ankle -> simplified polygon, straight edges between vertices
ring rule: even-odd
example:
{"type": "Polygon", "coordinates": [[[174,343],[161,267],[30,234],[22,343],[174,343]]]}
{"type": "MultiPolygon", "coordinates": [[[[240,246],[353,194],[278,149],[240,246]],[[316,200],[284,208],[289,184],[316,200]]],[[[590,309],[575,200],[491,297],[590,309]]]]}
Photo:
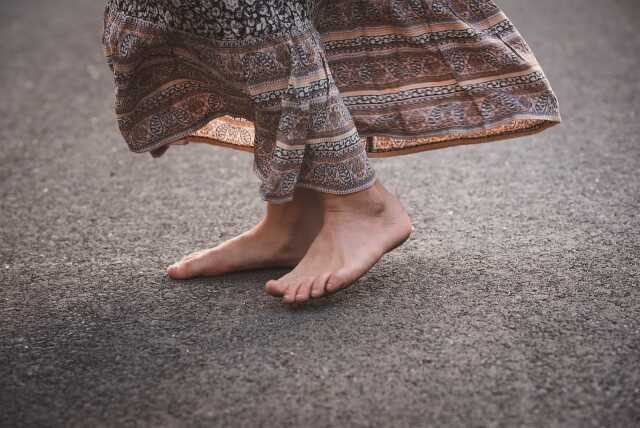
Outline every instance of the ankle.
{"type": "Polygon", "coordinates": [[[388,196],[380,187],[377,182],[375,185],[365,190],[351,194],[345,195],[326,195],[323,199],[323,208],[326,213],[335,213],[346,212],[361,215],[372,216],[376,217],[384,215],[388,211],[390,201],[388,196]]]}
{"type": "Polygon", "coordinates": [[[261,223],[266,228],[271,229],[286,230],[295,227],[302,217],[302,211],[299,206],[291,202],[284,204],[278,204],[268,203],[267,206],[266,211],[261,223]]]}
{"type": "Polygon", "coordinates": [[[282,204],[276,204],[268,202],[266,208],[265,220],[270,224],[282,228],[294,228],[303,223],[321,223],[323,210],[322,207],[322,194],[313,190],[301,188],[297,188],[293,200],[282,204]]]}
{"type": "Polygon", "coordinates": [[[291,207],[291,209],[286,209],[276,210],[268,209],[266,214],[258,225],[254,228],[253,232],[256,238],[266,242],[275,249],[281,250],[286,252],[291,249],[297,251],[300,244],[305,244],[312,240],[316,235],[322,225],[322,210],[318,208],[318,217],[315,217],[313,212],[304,211],[291,207]]]}

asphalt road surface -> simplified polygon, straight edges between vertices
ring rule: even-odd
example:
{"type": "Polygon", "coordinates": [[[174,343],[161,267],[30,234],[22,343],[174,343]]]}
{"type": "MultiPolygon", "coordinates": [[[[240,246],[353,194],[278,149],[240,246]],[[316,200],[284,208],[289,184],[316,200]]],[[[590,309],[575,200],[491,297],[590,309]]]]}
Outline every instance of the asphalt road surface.
{"type": "Polygon", "coordinates": [[[100,45],[102,1],[1,0],[0,7],[0,197],[0,425],[4,427],[263,426],[631,427],[640,424],[640,124],[640,31],[640,4],[635,0],[503,0],[499,2],[531,44],[560,98],[565,123],[535,137],[374,161],[380,178],[406,203],[416,230],[408,244],[388,255],[356,285],[344,292],[300,310],[286,307],[263,292],[263,283],[283,271],[265,271],[183,282],[168,280],[163,267],[186,253],[233,236],[253,225],[263,211],[249,154],[201,145],[173,148],[161,159],[130,153],[118,133],[112,111],[112,82],[100,45]]]}

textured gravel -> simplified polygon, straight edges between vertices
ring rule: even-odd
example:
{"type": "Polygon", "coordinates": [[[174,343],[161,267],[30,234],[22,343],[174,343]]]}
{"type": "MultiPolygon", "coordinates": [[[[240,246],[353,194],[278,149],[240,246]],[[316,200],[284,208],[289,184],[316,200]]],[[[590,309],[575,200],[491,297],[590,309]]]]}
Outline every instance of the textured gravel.
{"type": "Polygon", "coordinates": [[[175,148],[159,159],[129,153],[117,132],[111,108],[113,85],[100,48],[102,1],[1,0],[0,7],[0,139],[0,425],[21,427],[180,426],[266,426],[631,427],[640,424],[640,176],[640,87],[637,76],[640,65],[640,5],[634,0],[607,2],[592,0],[504,0],[499,2],[533,46],[561,100],[565,124],[531,138],[375,161],[380,178],[406,203],[415,222],[415,234],[406,245],[389,255],[352,289],[303,309],[289,309],[263,293],[263,283],[282,271],[266,271],[184,282],[169,281],[162,268],[183,254],[240,233],[258,219],[262,209],[249,155],[198,145],[175,148]]]}

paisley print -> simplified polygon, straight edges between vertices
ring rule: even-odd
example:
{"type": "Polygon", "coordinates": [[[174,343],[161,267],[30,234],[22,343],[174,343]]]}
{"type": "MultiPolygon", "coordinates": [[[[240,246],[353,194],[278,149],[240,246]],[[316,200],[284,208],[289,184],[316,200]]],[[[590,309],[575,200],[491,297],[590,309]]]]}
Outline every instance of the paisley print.
{"type": "Polygon", "coordinates": [[[165,0],[109,0],[106,8],[118,11],[130,17],[159,24],[167,28],[184,31],[206,38],[235,40],[247,38],[258,38],[267,34],[286,34],[308,19],[308,11],[306,0],[165,0]]]}
{"type": "Polygon", "coordinates": [[[531,50],[511,22],[492,0],[112,0],[106,5],[103,41],[107,60],[114,73],[117,121],[130,150],[161,155],[170,145],[204,142],[253,152],[263,198],[276,202],[291,200],[295,187],[305,187],[341,195],[368,188],[375,178],[368,156],[386,156],[518,136],[538,132],[561,121],[557,99],[531,50]]]}

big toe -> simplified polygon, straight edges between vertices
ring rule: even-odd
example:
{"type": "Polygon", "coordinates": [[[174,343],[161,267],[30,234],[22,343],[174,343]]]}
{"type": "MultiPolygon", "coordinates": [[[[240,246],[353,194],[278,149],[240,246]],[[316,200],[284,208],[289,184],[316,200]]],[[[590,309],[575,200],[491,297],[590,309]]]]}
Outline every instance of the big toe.
{"type": "Polygon", "coordinates": [[[346,287],[351,284],[354,280],[352,273],[347,271],[343,269],[334,273],[330,275],[326,284],[326,293],[330,294],[334,293],[346,287]]]}
{"type": "Polygon", "coordinates": [[[167,268],[167,272],[170,277],[174,279],[187,279],[191,278],[196,274],[193,270],[193,263],[189,261],[182,261],[172,265],[167,268]]]}
{"type": "Polygon", "coordinates": [[[270,295],[276,297],[282,297],[285,293],[287,289],[287,285],[282,281],[275,280],[271,280],[266,283],[265,287],[265,291],[270,295]]]}

